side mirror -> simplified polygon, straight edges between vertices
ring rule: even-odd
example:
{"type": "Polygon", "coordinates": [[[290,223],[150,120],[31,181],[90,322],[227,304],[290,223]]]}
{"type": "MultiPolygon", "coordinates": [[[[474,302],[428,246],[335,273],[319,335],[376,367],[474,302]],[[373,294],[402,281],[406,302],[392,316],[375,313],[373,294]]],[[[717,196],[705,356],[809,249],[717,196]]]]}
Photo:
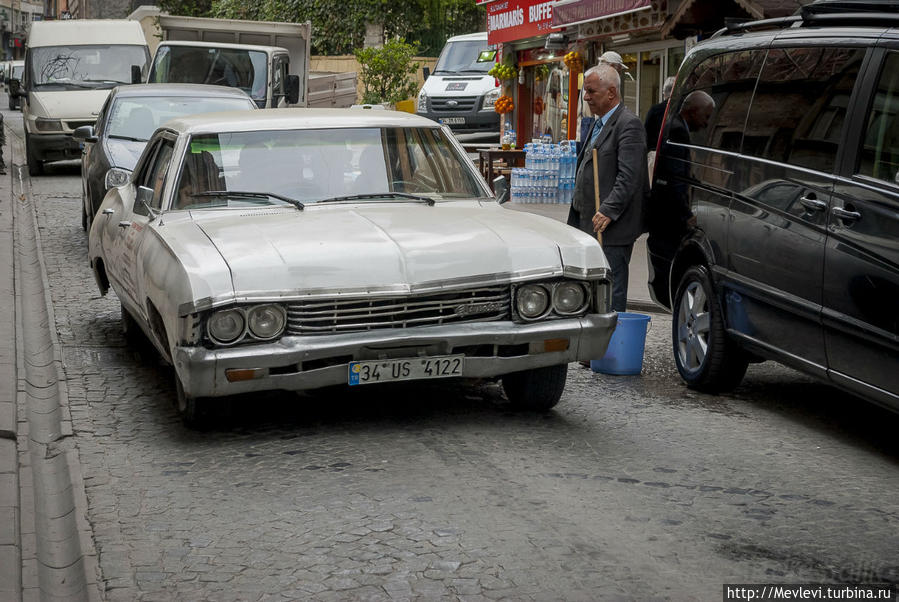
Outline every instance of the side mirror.
{"type": "Polygon", "coordinates": [[[424,80],[428,79],[430,75],[430,69],[428,66],[424,66],[422,70],[423,74],[424,80]]]}
{"type": "Polygon", "coordinates": [[[150,203],[152,200],[154,192],[151,188],[144,186],[137,186],[136,197],[135,210],[137,207],[148,208],[150,203]]]}
{"type": "Polygon", "coordinates": [[[131,84],[138,84],[143,83],[142,70],[139,65],[131,65],[131,84]]]}
{"type": "Polygon", "coordinates": [[[509,192],[507,182],[505,176],[499,176],[493,180],[493,186],[497,201],[498,204],[503,204],[509,200],[509,192]]]}
{"type": "Polygon", "coordinates": [[[93,143],[97,142],[98,139],[95,135],[93,126],[89,125],[81,126],[75,129],[72,134],[73,138],[82,142],[93,143]]]}
{"type": "Polygon", "coordinates": [[[299,101],[300,87],[300,79],[298,75],[288,75],[286,81],[286,96],[288,104],[296,105],[299,101]]]}
{"type": "Polygon", "coordinates": [[[20,79],[12,78],[8,80],[9,95],[12,97],[17,97],[22,96],[21,88],[21,84],[20,79]]]}

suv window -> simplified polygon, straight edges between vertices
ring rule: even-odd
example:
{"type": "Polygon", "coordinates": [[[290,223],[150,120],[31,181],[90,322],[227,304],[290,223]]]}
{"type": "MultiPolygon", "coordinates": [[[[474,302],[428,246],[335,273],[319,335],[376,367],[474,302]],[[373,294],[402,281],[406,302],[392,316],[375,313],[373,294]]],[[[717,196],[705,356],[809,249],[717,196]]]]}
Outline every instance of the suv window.
{"type": "Polygon", "coordinates": [[[745,130],[743,152],[755,156],[830,173],[833,168],[851,94],[865,51],[857,48],[803,47],[770,50],[761,73],[745,130]]]}
{"type": "MultiPolygon", "coordinates": [[[[686,86],[680,89],[684,92],[703,91],[710,95],[715,102],[715,108],[706,127],[699,129],[692,127],[690,131],[690,144],[713,147],[718,149],[739,152],[742,138],[742,128],[749,106],[753,91],[764,57],[764,50],[737,52],[715,55],[699,63],[686,80],[686,86]]],[[[685,95],[677,99],[674,105],[681,109],[685,95]]]]}
{"type": "Polygon", "coordinates": [[[899,52],[890,52],[884,63],[874,97],[868,113],[866,131],[863,139],[858,169],[858,173],[899,185],[899,52]]]}

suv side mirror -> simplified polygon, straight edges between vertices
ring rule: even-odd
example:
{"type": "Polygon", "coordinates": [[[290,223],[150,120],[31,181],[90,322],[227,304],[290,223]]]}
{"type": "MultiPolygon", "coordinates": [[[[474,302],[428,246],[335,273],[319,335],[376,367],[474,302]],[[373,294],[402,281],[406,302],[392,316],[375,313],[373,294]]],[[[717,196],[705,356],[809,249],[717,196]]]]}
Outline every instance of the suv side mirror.
{"type": "Polygon", "coordinates": [[[137,186],[135,207],[134,208],[136,212],[143,213],[147,208],[152,200],[154,192],[151,188],[144,186],[137,186]],[[137,211],[139,207],[141,211],[137,211]]]}
{"type": "Polygon", "coordinates": [[[98,139],[95,135],[93,126],[89,125],[81,126],[75,129],[72,134],[73,138],[82,142],[93,143],[97,142],[98,139]]]}
{"type": "Polygon", "coordinates": [[[286,97],[288,104],[296,104],[299,102],[300,80],[298,75],[288,75],[286,81],[286,97]]]}
{"type": "Polygon", "coordinates": [[[424,80],[428,79],[430,75],[430,69],[428,66],[424,66],[422,69],[424,80]]]}
{"type": "Polygon", "coordinates": [[[139,65],[131,65],[131,84],[138,84],[143,83],[142,70],[139,65]]]}
{"type": "Polygon", "coordinates": [[[505,176],[499,176],[493,180],[493,186],[498,204],[503,204],[509,200],[509,192],[505,176]]]}

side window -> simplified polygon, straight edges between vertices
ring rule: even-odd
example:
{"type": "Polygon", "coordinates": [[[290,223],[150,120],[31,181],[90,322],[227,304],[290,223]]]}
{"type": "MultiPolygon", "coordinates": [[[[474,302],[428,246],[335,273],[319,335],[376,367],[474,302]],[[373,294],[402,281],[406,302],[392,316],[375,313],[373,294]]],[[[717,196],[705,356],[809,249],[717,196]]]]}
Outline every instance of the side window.
{"type": "Polygon", "coordinates": [[[105,128],[104,123],[105,119],[109,112],[112,99],[112,95],[106,97],[107,98],[97,117],[95,128],[95,136],[101,136],[105,128]]]}
{"type": "MultiPolygon", "coordinates": [[[[154,146],[154,155],[139,174],[136,183],[141,186],[145,186],[153,190],[153,197],[149,204],[154,209],[160,209],[165,179],[173,152],[174,145],[171,140],[159,139],[154,146]]],[[[146,214],[146,207],[134,206],[135,213],[146,214]]]]}
{"type": "Polygon", "coordinates": [[[804,48],[770,49],[757,86],[744,135],[743,152],[754,156],[829,173],[833,168],[851,94],[865,53],[864,49],[840,48],[802,47],[804,48]]]}
{"type": "Polygon", "coordinates": [[[273,62],[273,69],[272,73],[273,83],[272,87],[273,91],[273,96],[286,94],[285,84],[287,67],[287,59],[283,56],[276,56],[273,62]]]}
{"type": "Polygon", "coordinates": [[[681,121],[680,127],[686,126],[691,144],[738,152],[741,146],[743,128],[755,85],[764,57],[764,51],[754,50],[728,53],[712,56],[698,64],[687,78],[684,86],[680,87],[671,106],[678,109],[669,114],[669,128],[676,117],[681,121]]]}
{"type": "Polygon", "coordinates": [[[899,52],[890,52],[884,63],[872,103],[868,111],[866,128],[859,159],[858,173],[895,184],[899,184],[899,52]]]}

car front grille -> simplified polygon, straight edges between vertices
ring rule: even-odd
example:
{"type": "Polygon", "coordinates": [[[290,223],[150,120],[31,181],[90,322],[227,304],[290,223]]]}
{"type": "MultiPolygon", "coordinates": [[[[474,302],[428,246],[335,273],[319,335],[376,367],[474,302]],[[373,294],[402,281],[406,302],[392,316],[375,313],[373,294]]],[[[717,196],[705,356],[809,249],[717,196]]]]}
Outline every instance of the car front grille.
{"type": "Polygon", "coordinates": [[[509,286],[496,286],[433,294],[361,299],[319,299],[289,303],[287,307],[288,318],[287,335],[313,335],[342,333],[391,328],[402,328],[457,323],[502,320],[510,318],[511,294],[509,286]]]}
{"type": "Polygon", "coordinates": [[[459,97],[430,97],[432,111],[444,111],[449,112],[454,111],[465,112],[472,111],[475,107],[478,97],[476,96],[463,96],[459,97]]]}

